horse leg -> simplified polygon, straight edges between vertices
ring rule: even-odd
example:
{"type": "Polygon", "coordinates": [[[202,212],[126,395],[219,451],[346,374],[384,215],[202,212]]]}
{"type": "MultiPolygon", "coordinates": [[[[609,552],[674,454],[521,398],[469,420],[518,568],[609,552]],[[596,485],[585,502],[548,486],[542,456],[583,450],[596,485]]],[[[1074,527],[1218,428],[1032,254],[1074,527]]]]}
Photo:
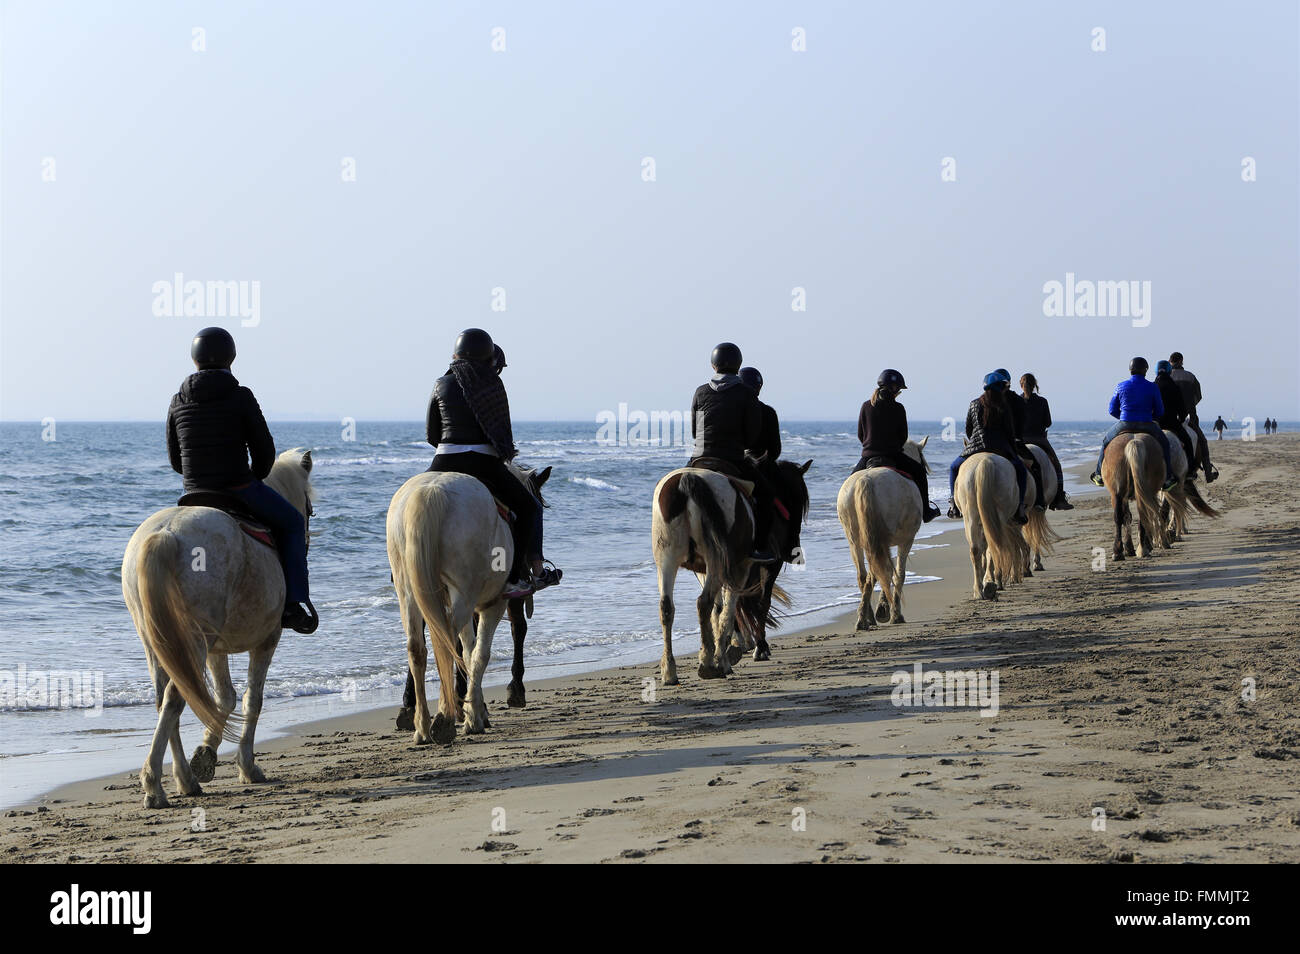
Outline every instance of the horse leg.
{"type": "Polygon", "coordinates": [[[874,590],[874,582],[863,550],[857,545],[851,543],[860,595],[859,610],[855,630],[860,631],[869,631],[877,628],[874,613],[872,609],[872,602],[874,590]]]}
{"type": "Polygon", "coordinates": [[[1121,561],[1125,559],[1123,544],[1123,537],[1125,510],[1124,502],[1118,490],[1112,492],[1112,512],[1114,531],[1112,554],[1114,560],[1121,561]]]}
{"type": "Polygon", "coordinates": [[[514,708],[524,708],[526,704],[523,678],[525,670],[523,659],[523,647],[527,629],[527,621],[522,602],[517,600],[509,602],[507,611],[510,620],[514,651],[511,673],[512,679],[508,687],[507,706],[514,708]]]}
{"type": "Polygon", "coordinates": [[[758,607],[758,617],[755,621],[756,631],[755,647],[752,658],[756,661],[768,660],[771,656],[770,649],[766,640],[766,621],[771,607],[772,593],[778,573],[769,573],[767,576],[762,598],[758,607]]]}
{"type": "Polygon", "coordinates": [[[906,562],[910,552],[911,542],[898,544],[897,558],[895,562],[895,573],[890,604],[891,613],[890,620],[891,624],[900,624],[905,622],[902,610],[902,597],[906,571],[906,562]]]}
{"type": "MultiPolygon", "coordinates": [[[[427,744],[433,740],[433,728],[428,705],[425,681],[428,648],[426,644],[424,630],[425,622],[412,595],[407,594],[402,597],[401,614],[407,637],[408,671],[413,685],[415,697],[414,728],[413,740],[416,745],[427,744]]],[[[451,734],[454,739],[454,720],[451,727],[451,734]]]]}
{"type": "Polygon", "coordinates": [[[712,625],[712,618],[721,586],[710,574],[706,573],[701,594],[697,600],[697,610],[701,631],[701,647],[698,657],[698,674],[701,679],[720,678],[725,677],[725,672],[720,670],[714,661],[717,655],[715,648],[715,635],[712,625]]]}
{"type": "MultiPolygon", "coordinates": [[[[234,710],[236,703],[236,693],[230,676],[227,653],[211,652],[207,660],[207,667],[215,689],[218,702],[223,712],[229,713],[234,710]]],[[[205,727],[203,741],[194,751],[188,764],[193,775],[200,783],[209,781],[214,777],[217,764],[217,750],[221,741],[221,735],[205,727]]]]}
{"type": "Polygon", "coordinates": [[[163,755],[174,732],[178,732],[179,718],[185,704],[177,687],[173,685],[160,665],[155,665],[155,691],[159,716],[147,758],[140,774],[145,808],[167,808],[169,804],[161,783],[163,755]]]}
{"type": "Polygon", "coordinates": [[[254,741],[256,727],[263,702],[265,678],[280,637],[280,631],[278,627],[264,642],[249,651],[248,681],[243,699],[243,714],[244,718],[236,760],[240,781],[246,783],[263,783],[267,780],[261,769],[255,764],[254,741]]]}
{"type": "Polygon", "coordinates": [[[505,610],[505,604],[499,601],[477,614],[478,626],[472,660],[466,660],[469,666],[468,685],[465,708],[465,730],[467,734],[482,734],[490,725],[482,689],[482,678],[490,657],[494,632],[505,610]]]}
{"type": "Polygon", "coordinates": [[[744,653],[732,644],[736,634],[735,615],[738,598],[736,590],[730,586],[723,586],[719,592],[717,604],[718,625],[715,629],[715,639],[718,667],[725,675],[733,672],[733,650],[736,662],[744,653]]]}
{"type": "Polygon", "coordinates": [[[665,561],[658,566],[658,580],[660,596],[660,619],[664,640],[664,651],[661,660],[661,681],[664,686],[678,685],[678,679],[672,649],[672,629],[675,612],[673,593],[677,571],[676,566],[667,566],[665,561]]]}

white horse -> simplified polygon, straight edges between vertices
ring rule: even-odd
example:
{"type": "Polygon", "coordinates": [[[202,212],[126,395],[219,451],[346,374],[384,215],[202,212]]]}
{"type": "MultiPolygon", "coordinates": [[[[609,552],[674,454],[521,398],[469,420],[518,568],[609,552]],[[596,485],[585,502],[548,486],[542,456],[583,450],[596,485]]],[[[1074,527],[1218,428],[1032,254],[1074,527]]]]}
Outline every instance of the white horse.
{"type": "Polygon", "coordinates": [[[679,684],[672,649],[673,591],[679,567],[695,571],[703,587],[697,603],[701,634],[698,674],[702,679],[723,678],[733,670],[728,651],[735,628],[737,601],[747,588],[755,528],[753,508],[738,487],[747,491],[753,487],[751,483],[702,468],[677,468],[656,484],[652,505],[652,549],[657,568],[664,650],[661,662],[661,679],[664,686],[679,684]]]}
{"type": "Polygon", "coordinates": [[[995,453],[981,451],[965,459],[959,469],[953,495],[962,514],[974,573],[974,594],[977,599],[996,600],[999,584],[1007,577],[1013,582],[1021,582],[1027,564],[1028,546],[1018,527],[1011,521],[1017,510],[1018,488],[1014,466],[1010,461],[995,453]]]}
{"type": "MultiPolygon", "coordinates": [[[[837,513],[852,553],[861,595],[856,630],[863,631],[875,629],[877,622],[905,623],[902,607],[907,558],[923,519],[923,502],[917,484],[908,476],[890,467],[872,467],[852,473],[844,482],[837,496],[837,513]],[[880,584],[882,596],[878,609],[873,615],[871,604],[877,580],[880,584]],[[890,546],[897,547],[897,562],[891,559],[890,546]]],[[[930,470],[923,454],[928,436],[919,443],[908,439],[904,446],[904,453],[930,470]]]]}
{"type": "MultiPolygon", "coordinates": [[[[169,805],[161,784],[163,751],[170,742],[174,775],[180,795],[201,795],[200,782],[213,778],[220,739],[233,737],[227,722],[242,723],[236,762],[242,783],[263,783],[266,778],[254,760],[254,733],[262,705],[264,681],[281,632],[280,622],[285,603],[285,581],[276,551],[244,534],[236,520],[219,509],[200,507],[171,507],[153,514],[138,527],[127,545],[121,571],[123,594],[147,655],[159,716],[149,753],[140,774],[147,809],[169,805]],[[196,749],[192,763],[185,761],[178,720],[187,702],[206,728],[202,745],[196,749]],[[244,694],[242,718],[232,715],[236,701],[227,660],[228,654],[249,652],[248,684],[244,694]],[[205,662],[220,699],[213,698],[203,677],[205,662]]],[[[303,513],[305,523],[312,513],[311,453],[296,449],[280,454],[265,482],[303,513]]]]}
{"type": "MultiPolygon", "coordinates": [[[[1032,570],[1045,570],[1041,559],[1045,555],[1052,555],[1054,544],[1062,539],[1048,524],[1046,513],[1038,510],[1033,505],[1036,499],[1036,481],[1031,471],[1028,478],[1024,503],[1029,521],[1022,529],[1027,546],[1025,575],[1031,575],[1031,568],[1028,561],[1031,554],[1033,559],[1032,570]]],[[[1043,477],[1043,497],[1046,502],[1054,500],[1058,491],[1058,483],[1055,470],[1045,450],[1034,443],[1026,443],[1043,477]]]]}
{"type": "MultiPolygon", "coordinates": [[[[490,658],[493,635],[508,606],[502,595],[514,555],[513,538],[488,488],[475,477],[451,472],[425,472],[408,479],[392,498],[386,520],[387,544],[393,580],[407,641],[408,659],[415,690],[414,741],[418,744],[453,741],[460,708],[455,691],[455,664],[460,664],[467,674],[463,714],[466,734],[481,734],[489,724],[482,688],[482,677],[490,658]],[[439,712],[431,720],[425,687],[427,652],[424,631],[427,624],[440,680],[439,712]],[[472,624],[477,613],[477,632],[472,624]]],[[[508,463],[511,473],[533,492],[533,473],[508,463]]]]}

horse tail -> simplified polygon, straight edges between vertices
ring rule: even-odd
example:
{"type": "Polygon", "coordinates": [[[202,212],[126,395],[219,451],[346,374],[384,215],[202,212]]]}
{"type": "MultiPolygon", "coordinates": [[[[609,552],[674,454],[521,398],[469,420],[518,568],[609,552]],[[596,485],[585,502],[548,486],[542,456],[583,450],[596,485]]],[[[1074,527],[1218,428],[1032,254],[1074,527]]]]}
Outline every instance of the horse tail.
{"type": "Polygon", "coordinates": [[[447,496],[440,488],[432,487],[421,490],[422,507],[407,506],[405,531],[407,582],[419,610],[428,625],[430,641],[439,675],[441,697],[447,702],[453,690],[456,665],[469,672],[461,656],[458,637],[449,618],[446,589],[440,578],[441,544],[439,531],[447,509],[447,496]]]}
{"type": "Polygon", "coordinates": [[[237,714],[225,712],[209,691],[204,674],[207,645],[207,630],[189,611],[177,580],[177,570],[182,558],[180,540],[170,530],[158,530],[145,537],[140,544],[137,566],[137,590],[141,607],[140,632],[149,650],[191,709],[206,727],[229,741],[239,741],[239,733],[235,728],[242,720],[237,714]]]}
{"type": "Polygon", "coordinates": [[[1154,440],[1150,442],[1134,438],[1128,442],[1124,449],[1125,460],[1131,475],[1132,489],[1137,506],[1140,522],[1152,529],[1153,544],[1162,542],[1168,538],[1160,516],[1160,507],[1158,497],[1160,480],[1154,481],[1154,486],[1144,478],[1147,470],[1149,444],[1154,444],[1154,440]]]}
{"type": "MultiPolygon", "coordinates": [[[[683,473],[678,484],[678,492],[686,500],[695,504],[699,515],[702,540],[696,541],[704,553],[706,565],[710,570],[717,568],[726,584],[739,588],[745,582],[747,567],[745,561],[753,547],[753,523],[746,517],[744,500],[739,492],[735,493],[735,510],[730,528],[724,513],[708,482],[699,474],[683,473]]],[[[679,509],[674,505],[669,512],[679,509]]]]}
{"type": "Polygon", "coordinates": [[[975,505],[994,566],[1000,569],[1013,582],[1021,582],[1028,557],[1028,546],[1019,528],[1010,522],[1010,515],[1001,514],[998,509],[993,477],[997,474],[997,466],[979,466],[975,476],[975,505]]]}
{"type": "Polygon", "coordinates": [[[1208,517],[1215,518],[1221,516],[1221,512],[1209,505],[1201,495],[1198,489],[1194,483],[1188,482],[1185,486],[1187,498],[1193,507],[1200,513],[1208,517]]]}
{"type": "Polygon", "coordinates": [[[881,587],[882,593],[892,606],[894,601],[893,586],[894,565],[890,554],[888,526],[868,482],[869,478],[863,478],[860,488],[863,514],[863,546],[869,568],[881,587]]]}
{"type": "Polygon", "coordinates": [[[1043,556],[1051,555],[1054,549],[1053,544],[1063,538],[1050,527],[1045,513],[1035,508],[1030,508],[1028,523],[1024,526],[1024,533],[1028,546],[1043,556]]]}

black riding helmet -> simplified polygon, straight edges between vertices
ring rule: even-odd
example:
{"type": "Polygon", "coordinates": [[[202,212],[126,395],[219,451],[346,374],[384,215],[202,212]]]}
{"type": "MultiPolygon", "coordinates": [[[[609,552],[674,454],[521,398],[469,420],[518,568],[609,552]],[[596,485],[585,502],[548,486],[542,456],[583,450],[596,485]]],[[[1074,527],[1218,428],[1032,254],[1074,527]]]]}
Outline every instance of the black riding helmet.
{"type": "Polygon", "coordinates": [[[494,355],[494,345],[490,334],[482,329],[470,328],[461,332],[455,341],[454,357],[485,363],[491,362],[494,355]]]}
{"type": "Polygon", "coordinates": [[[734,374],[738,372],[742,363],[742,353],[738,346],[730,342],[722,342],[714,348],[711,357],[711,365],[717,372],[725,374],[734,374]]]}
{"type": "Polygon", "coordinates": [[[213,326],[202,329],[194,337],[191,347],[191,356],[197,367],[202,370],[211,369],[229,369],[236,356],[236,347],[233,337],[225,329],[213,326]]]}
{"type": "Polygon", "coordinates": [[[506,359],[504,351],[499,345],[493,344],[493,353],[492,366],[495,373],[499,375],[503,369],[507,367],[506,359]]]}
{"type": "Polygon", "coordinates": [[[1129,368],[1130,374],[1136,374],[1145,376],[1149,369],[1149,365],[1146,359],[1140,356],[1134,358],[1130,361],[1129,368]]]}
{"type": "Polygon", "coordinates": [[[760,372],[756,368],[750,367],[740,368],[738,375],[741,381],[758,395],[763,387],[763,378],[760,372]]]}
{"type": "Polygon", "coordinates": [[[902,374],[896,370],[891,368],[887,368],[880,373],[877,380],[877,387],[886,388],[893,390],[901,390],[907,388],[902,374]]]}

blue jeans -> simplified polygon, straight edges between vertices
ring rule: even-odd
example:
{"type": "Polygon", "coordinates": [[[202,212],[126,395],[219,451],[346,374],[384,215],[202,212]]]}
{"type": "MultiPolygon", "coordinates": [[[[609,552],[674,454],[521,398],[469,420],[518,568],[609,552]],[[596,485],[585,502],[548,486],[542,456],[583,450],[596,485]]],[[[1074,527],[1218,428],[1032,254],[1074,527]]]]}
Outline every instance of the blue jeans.
{"type": "Polygon", "coordinates": [[[1111,427],[1104,437],[1098,458],[1095,473],[1100,475],[1107,446],[1118,434],[1126,431],[1146,433],[1156,437],[1162,449],[1167,477],[1173,475],[1170,456],[1170,446],[1168,440],[1163,431],[1156,422],[1133,422],[1119,421],[1111,427]]]}
{"type": "Polygon", "coordinates": [[[249,485],[241,489],[230,489],[230,493],[240,499],[252,515],[265,523],[273,531],[285,578],[287,603],[303,602],[309,599],[305,521],[301,513],[274,490],[255,478],[249,485]]]}
{"type": "MultiPolygon", "coordinates": [[[[1028,471],[1018,455],[1013,452],[1009,445],[1004,444],[990,446],[987,452],[992,452],[1007,459],[1015,467],[1016,478],[1019,490],[1018,511],[1024,498],[1027,486],[1028,471]]],[[[956,457],[950,466],[950,496],[955,500],[955,483],[958,472],[962,464],[972,454],[966,454],[956,457]]]]}

